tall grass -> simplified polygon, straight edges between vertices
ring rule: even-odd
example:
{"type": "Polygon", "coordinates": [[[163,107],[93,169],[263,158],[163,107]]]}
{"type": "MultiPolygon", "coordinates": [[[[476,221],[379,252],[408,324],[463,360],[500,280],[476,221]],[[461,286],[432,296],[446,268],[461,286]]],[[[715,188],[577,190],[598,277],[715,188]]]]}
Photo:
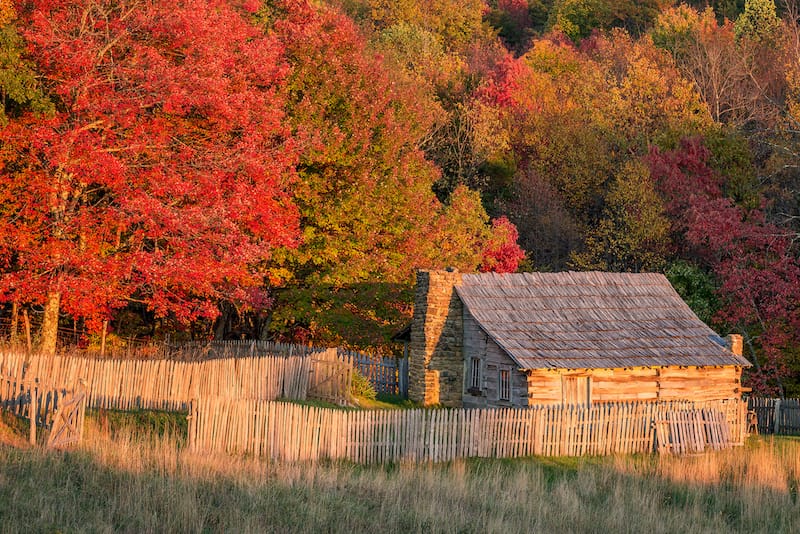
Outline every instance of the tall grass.
{"type": "Polygon", "coordinates": [[[170,532],[359,532],[363,531],[400,532],[785,532],[800,531],[800,506],[797,501],[797,485],[800,478],[800,441],[757,439],[744,448],[693,457],[624,457],[563,459],[477,460],[440,465],[398,465],[368,468],[344,463],[281,465],[254,458],[191,454],[173,436],[142,431],[141,427],[127,426],[108,429],[90,420],[85,442],[78,450],[66,453],[0,448],[0,529],[4,532],[77,531],[170,532]]]}

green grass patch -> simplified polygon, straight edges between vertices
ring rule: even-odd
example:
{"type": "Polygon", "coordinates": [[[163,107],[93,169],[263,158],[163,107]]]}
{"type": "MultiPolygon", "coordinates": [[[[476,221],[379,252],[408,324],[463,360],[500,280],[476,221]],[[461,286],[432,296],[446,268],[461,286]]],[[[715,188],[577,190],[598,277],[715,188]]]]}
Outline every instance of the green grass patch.
{"type": "Polygon", "coordinates": [[[86,414],[87,418],[95,421],[99,427],[113,436],[121,432],[129,432],[142,433],[160,437],[169,436],[178,436],[185,437],[188,432],[188,425],[187,414],[182,413],[151,410],[122,411],[102,409],[89,409],[86,414]]]}

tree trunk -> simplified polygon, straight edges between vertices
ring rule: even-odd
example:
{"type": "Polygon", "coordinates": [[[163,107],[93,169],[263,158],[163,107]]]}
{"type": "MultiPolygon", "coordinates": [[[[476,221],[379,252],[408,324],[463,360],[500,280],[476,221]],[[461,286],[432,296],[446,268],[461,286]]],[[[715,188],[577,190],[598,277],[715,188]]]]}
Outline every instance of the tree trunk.
{"type": "Polygon", "coordinates": [[[43,323],[41,333],[41,339],[39,349],[42,354],[55,354],[57,340],[61,292],[50,292],[47,296],[47,300],[45,304],[43,323]]]}
{"type": "Polygon", "coordinates": [[[105,357],[106,341],[108,325],[108,321],[104,320],[103,322],[101,338],[101,357],[105,357]]]}
{"type": "Polygon", "coordinates": [[[23,315],[24,329],[26,341],[26,354],[30,355],[32,351],[31,330],[31,326],[29,317],[27,309],[23,308],[22,313],[23,315]]]}
{"type": "Polygon", "coordinates": [[[219,302],[220,315],[217,318],[214,327],[214,340],[224,340],[229,332],[229,327],[232,313],[231,312],[231,306],[225,302],[219,302]]]}
{"type": "Polygon", "coordinates": [[[18,334],[19,310],[19,306],[16,300],[12,304],[12,311],[10,331],[10,344],[14,347],[16,346],[18,334]]]}

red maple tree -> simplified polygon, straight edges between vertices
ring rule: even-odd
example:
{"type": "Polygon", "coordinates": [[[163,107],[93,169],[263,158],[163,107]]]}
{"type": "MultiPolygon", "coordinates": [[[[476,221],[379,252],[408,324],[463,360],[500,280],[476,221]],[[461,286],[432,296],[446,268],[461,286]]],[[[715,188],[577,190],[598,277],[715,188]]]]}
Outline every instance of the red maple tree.
{"type": "Polygon", "coordinates": [[[761,394],[782,394],[782,378],[788,373],[786,351],[800,342],[800,266],[790,236],[778,226],[767,222],[762,209],[745,209],[722,194],[724,178],[713,171],[708,164],[710,153],[699,139],[686,140],[674,151],[660,151],[654,148],[648,157],[652,175],[666,201],[666,208],[673,221],[674,241],[680,246],[682,254],[702,263],[714,273],[720,284],[718,292],[723,306],[717,317],[719,321],[744,333],[755,368],[749,374],[750,384],[761,394]]]}
{"type": "Polygon", "coordinates": [[[280,43],[250,22],[250,3],[198,0],[138,2],[131,0],[36,0],[16,3],[28,52],[57,111],[51,117],[23,114],[0,132],[2,176],[0,226],[1,298],[46,306],[42,350],[54,350],[58,310],[96,323],[130,300],[143,301],[159,315],[187,321],[200,316],[214,317],[218,299],[258,301],[260,284],[271,274],[260,266],[275,246],[293,246],[299,233],[298,216],[287,192],[297,154],[284,122],[281,84],[288,72],[280,43]]]}

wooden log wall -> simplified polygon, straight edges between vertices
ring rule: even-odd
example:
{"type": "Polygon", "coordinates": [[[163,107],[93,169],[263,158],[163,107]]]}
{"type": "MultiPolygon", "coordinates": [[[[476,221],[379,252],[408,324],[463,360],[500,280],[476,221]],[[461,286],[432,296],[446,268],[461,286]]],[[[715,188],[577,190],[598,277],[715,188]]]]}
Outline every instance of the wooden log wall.
{"type": "Polygon", "coordinates": [[[528,403],[533,404],[557,404],[562,402],[562,375],[573,374],[590,377],[591,383],[592,402],[606,402],[690,399],[694,401],[718,400],[741,397],[741,368],[734,366],[720,367],[680,367],[604,369],[558,370],[528,370],[528,403]]]}
{"type": "Polygon", "coordinates": [[[274,402],[206,398],[193,403],[189,427],[189,444],[195,451],[252,454],[282,461],[314,461],[322,459],[345,459],[359,463],[377,463],[407,461],[444,461],[469,457],[567,456],[642,453],[652,452],[660,445],[664,452],[695,452],[741,444],[744,438],[737,429],[744,426],[745,406],[741,401],[718,401],[701,406],[689,402],[619,403],[585,406],[539,406],[531,408],[345,411],[274,402]],[[726,421],[732,412],[742,419],[735,428],[726,421]],[[661,422],[659,441],[655,439],[661,422]]]}

